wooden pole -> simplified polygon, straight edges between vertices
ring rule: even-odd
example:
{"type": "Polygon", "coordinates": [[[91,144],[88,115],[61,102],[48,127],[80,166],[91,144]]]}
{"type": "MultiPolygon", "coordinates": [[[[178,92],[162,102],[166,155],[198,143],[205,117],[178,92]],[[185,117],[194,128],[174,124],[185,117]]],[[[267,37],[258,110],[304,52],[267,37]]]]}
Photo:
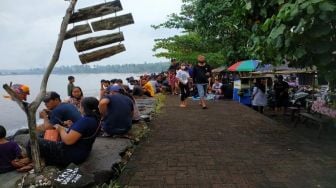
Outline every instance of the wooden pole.
{"type": "Polygon", "coordinates": [[[42,83],[41,81],[40,91],[33,102],[29,103],[26,103],[20,100],[16,94],[7,84],[3,85],[4,88],[14,101],[16,101],[22,110],[26,113],[27,117],[30,137],[32,160],[33,158],[35,172],[39,174],[42,170],[39,148],[37,140],[36,127],[36,118],[35,114],[44,97],[46,93],[46,90],[48,79],[53,69],[59,58],[65,35],[69,20],[77,2],[77,0],[71,0],[68,8],[62,22],[55,50],[47,68],[43,76],[42,83]]]}

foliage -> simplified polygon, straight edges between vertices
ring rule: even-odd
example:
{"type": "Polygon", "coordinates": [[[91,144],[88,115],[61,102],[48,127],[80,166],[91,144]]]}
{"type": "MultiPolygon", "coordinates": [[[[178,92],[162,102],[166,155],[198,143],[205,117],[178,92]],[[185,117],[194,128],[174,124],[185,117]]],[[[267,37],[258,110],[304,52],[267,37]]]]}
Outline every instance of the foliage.
{"type": "Polygon", "coordinates": [[[328,80],[336,79],[334,72],[336,71],[335,60],[335,54],[332,53],[336,51],[336,6],[335,2],[324,0],[293,0],[287,2],[279,1],[279,10],[273,15],[269,17],[259,25],[255,33],[251,36],[250,41],[251,45],[250,50],[252,54],[261,59],[266,60],[275,64],[280,63],[285,59],[290,62],[290,65],[296,67],[302,67],[317,66],[318,70],[324,74],[328,80]]]}
{"type": "Polygon", "coordinates": [[[160,93],[156,95],[155,98],[156,100],[154,113],[156,114],[161,112],[161,109],[164,105],[166,101],[166,95],[164,95],[160,93]]]}
{"type": "Polygon", "coordinates": [[[166,39],[160,39],[156,40],[156,44],[153,49],[156,53],[156,57],[176,58],[182,61],[195,62],[197,54],[202,54],[206,56],[209,63],[215,66],[226,64],[236,61],[238,59],[244,59],[247,57],[245,44],[249,35],[247,31],[240,29],[242,19],[245,15],[245,9],[240,7],[243,1],[227,1],[217,0],[209,2],[204,0],[185,0],[180,15],[173,14],[167,22],[153,27],[157,29],[161,27],[172,28],[182,28],[186,31],[184,35],[171,37],[166,39]],[[240,8],[232,11],[232,7],[240,8]],[[165,51],[156,52],[164,48],[165,51]]]}
{"type": "Polygon", "coordinates": [[[96,186],[96,188],[121,188],[120,184],[115,180],[111,180],[109,184],[104,183],[104,184],[100,186],[96,186]]]}
{"type": "Polygon", "coordinates": [[[319,71],[323,73],[329,81],[336,79],[336,65],[336,2],[333,0],[267,0],[263,1],[255,0],[238,0],[234,1],[226,0],[184,0],[181,13],[171,15],[168,21],[155,27],[157,29],[161,27],[184,29],[184,35],[172,37],[167,39],[157,39],[154,51],[165,50],[155,54],[160,57],[175,57],[182,60],[195,58],[195,54],[206,54],[209,63],[214,65],[229,64],[242,59],[260,59],[264,63],[280,64],[285,61],[290,63],[291,66],[298,67],[307,67],[315,65],[319,71]]]}

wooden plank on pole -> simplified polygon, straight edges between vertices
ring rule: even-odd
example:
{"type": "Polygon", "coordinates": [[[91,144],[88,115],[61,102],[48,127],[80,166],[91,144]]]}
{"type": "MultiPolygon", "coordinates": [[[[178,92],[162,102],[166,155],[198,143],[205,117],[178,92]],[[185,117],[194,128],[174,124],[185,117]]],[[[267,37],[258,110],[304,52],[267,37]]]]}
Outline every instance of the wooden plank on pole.
{"type": "Polygon", "coordinates": [[[126,50],[123,44],[119,44],[121,45],[118,45],[102,49],[91,52],[84,54],[79,55],[80,60],[82,64],[86,64],[94,61],[98,61],[105,58],[112,56],[118,53],[122,52],[126,50]]]}
{"type": "Polygon", "coordinates": [[[108,18],[90,23],[94,31],[109,30],[111,30],[134,23],[134,21],[131,13],[127,14],[109,18],[108,18]]]}
{"type": "Polygon", "coordinates": [[[121,4],[120,0],[116,0],[116,1],[109,2],[93,6],[80,9],[77,12],[73,13],[70,19],[69,23],[73,23],[90,19],[99,17],[120,11],[123,9],[121,4]]]}
{"type": "Polygon", "coordinates": [[[80,52],[103,46],[105,45],[123,41],[124,39],[123,33],[121,32],[117,33],[115,33],[102,36],[94,37],[89,38],[81,40],[74,42],[75,48],[76,48],[78,52],[80,52]]]}
{"type": "Polygon", "coordinates": [[[86,34],[91,33],[92,33],[92,31],[89,24],[87,23],[88,24],[78,25],[67,31],[64,38],[65,40],[70,38],[86,34]]]}

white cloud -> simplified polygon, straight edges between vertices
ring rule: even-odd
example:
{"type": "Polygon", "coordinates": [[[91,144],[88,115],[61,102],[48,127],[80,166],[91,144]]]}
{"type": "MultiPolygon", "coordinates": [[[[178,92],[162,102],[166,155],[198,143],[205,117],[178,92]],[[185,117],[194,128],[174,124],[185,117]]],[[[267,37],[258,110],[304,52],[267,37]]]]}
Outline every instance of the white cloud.
{"type": "MultiPolygon", "coordinates": [[[[0,63],[0,69],[7,69],[39,67],[45,67],[49,62],[54,49],[59,31],[60,24],[67,8],[68,2],[60,0],[49,0],[45,1],[37,0],[19,0],[15,1],[9,0],[0,0],[0,42],[0,50],[2,54],[2,59],[0,63]]],[[[168,14],[179,12],[181,4],[181,0],[121,0],[122,5],[124,10],[117,15],[132,13],[136,24],[123,27],[120,30],[124,32],[126,51],[101,61],[91,64],[108,64],[131,63],[155,62],[165,60],[153,57],[152,49],[154,44],[154,39],[175,35],[179,31],[165,30],[154,30],[149,25],[163,23],[166,19],[168,14]]],[[[64,42],[60,59],[58,65],[65,65],[80,64],[78,54],[73,45],[74,38],[64,42]]],[[[81,8],[92,5],[102,3],[105,1],[91,0],[79,0],[76,8],[81,8]]],[[[116,31],[110,31],[104,33],[111,33],[116,31]]]]}

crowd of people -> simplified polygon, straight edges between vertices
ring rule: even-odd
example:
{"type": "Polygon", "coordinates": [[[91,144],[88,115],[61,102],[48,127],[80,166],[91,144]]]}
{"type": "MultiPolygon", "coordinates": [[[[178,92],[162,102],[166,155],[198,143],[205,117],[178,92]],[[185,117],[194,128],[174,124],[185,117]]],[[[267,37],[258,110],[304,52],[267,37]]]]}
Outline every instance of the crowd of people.
{"type": "MultiPolygon", "coordinates": [[[[172,95],[180,95],[180,102],[178,105],[182,108],[186,108],[188,98],[198,99],[201,109],[208,109],[206,101],[211,94],[215,100],[224,97],[226,90],[221,79],[213,76],[211,67],[207,64],[204,56],[200,54],[197,58],[197,63],[193,65],[185,62],[177,62],[176,59],[172,59],[168,70],[159,74],[143,75],[138,80],[133,77],[126,78],[130,85],[124,84],[121,79],[101,80],[100,85],[99,97],[85,97],[81,88],[75,85],[75,77],[69,76],[67,90],[68,98],[65,100],[61,100],[61,96],[55,91],[51,91],[47,92],[43,99],[46,108],[39,113],[40,117],[44,122],[36,127],[39,136],[38,141],[41,156],[47,165],[65,166],[71,163],[79,164],[85,161],[88,157],[97,136],[108,137],[118,135],[127,137],[133,123],[139,122],[141,118],[135,98],[140,97],[153,97],[158,93],[168,93],[172,95]]],[[[6,172],[15,169],[19,171],[26,171],[33,168],[31,161],[30,149],[30,144],[27,145],[27,155],[23,155],[20,148],[16,143],[6,140],[6,131],[2,125],[0,127],[0,173],[6,172]]],[[[263,108],[267,103],[264,81],[256,78],[251,98],[253,108],[259,112],[263,112],[263,108]]],[[[279,80],[274,86],[278,103],[277,107],[286,106],[288,85],[279,76],[279,80]]],[[[13,84],[12,88],[20,99],[25,102],[29,93],[29,86],[18,84],[13,84]]]]}

